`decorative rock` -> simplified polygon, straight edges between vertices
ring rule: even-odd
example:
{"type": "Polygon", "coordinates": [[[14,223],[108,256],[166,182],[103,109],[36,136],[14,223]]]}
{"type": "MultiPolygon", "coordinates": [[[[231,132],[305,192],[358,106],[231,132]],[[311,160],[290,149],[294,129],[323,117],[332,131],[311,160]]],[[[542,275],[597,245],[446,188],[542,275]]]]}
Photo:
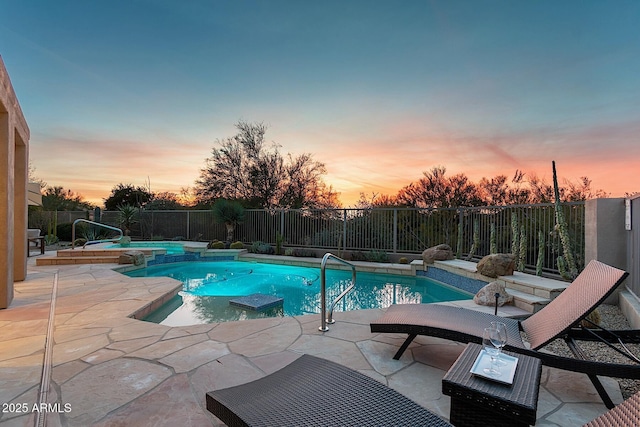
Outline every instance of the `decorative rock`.
{"type": "Polygon", "coordinates": [[[118,263],[121,264],[132,264],[137,266],[140,265],[144,265],[145,261],[145,256],[143,252],[139,251],[128,251],[123,253],[119,256],[118,263]]]}
{"type": "Polygon", "coordinates": [[[441,261],[446,260],[450,260],[454,259],[454,255],[452,249],[449,245],[445,244],[441,244],[436,246],[429,248],[422,252],[422,256],[424,264],[433,264],[435,260],[441,261]]]}
{"type": "Polygon", "coordinates": [[[515,256],[512,254],[492,254],[484,257],[477,263],[477,272],[485,276],[495,278],[499,276],[512,275],[515,268],[515,256]]]}
{"type": "Polygon", "coordinates": [[[475,303],[479,305],[490,306],[496,306],[496,301],[495,294],[499,293],[500,295],[498,299],[498,306],[502,306],[509,303],[513,300],[513,296],[507,293],[505,285],[497,282],[491,282],[478,291],[478,292],[473,299],[475,303]]]}

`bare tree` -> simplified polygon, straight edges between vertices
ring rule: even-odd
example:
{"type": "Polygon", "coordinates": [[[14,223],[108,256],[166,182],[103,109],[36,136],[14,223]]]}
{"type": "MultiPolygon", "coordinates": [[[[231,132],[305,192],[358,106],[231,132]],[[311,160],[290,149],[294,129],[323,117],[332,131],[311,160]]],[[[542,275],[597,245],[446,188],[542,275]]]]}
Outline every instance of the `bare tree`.
{"type": "Polygon", "coordinates": [[[446,170],[443,166],[433,167],[431,171],[423,173],[423,177],[416,184],[412,183],[400,190],[396,198],[399,204],[408,206],[426,208],[454,207],[467,206],[477,206],[482,205],[482,200],[479,195],[478,187],[472,182],[468,178],[465,174],[458,174],[451,177],[446,177],[446,170]]]}
{"type": "Polygon", "coordinates": [[[212,156],[206,160],[205,168],[201,169],[200,178],[196,181],[195,192],[199,204],[209,204],[220,198],[243,201],[246,207],[263,208],[295,208],[334,207],[339,205],[336,193],[322,181],[322,177],[326,172],[325,165],[314,160],[311,154],[304,153],[298,156],[288,155],[283,157],[276,143],[269,144],[265,142],[266,125],[262,123],[249,123],[241,121],[236,124],[238,132],[235,136],[217,141],[220,147],[212,149],[212,156]]]}

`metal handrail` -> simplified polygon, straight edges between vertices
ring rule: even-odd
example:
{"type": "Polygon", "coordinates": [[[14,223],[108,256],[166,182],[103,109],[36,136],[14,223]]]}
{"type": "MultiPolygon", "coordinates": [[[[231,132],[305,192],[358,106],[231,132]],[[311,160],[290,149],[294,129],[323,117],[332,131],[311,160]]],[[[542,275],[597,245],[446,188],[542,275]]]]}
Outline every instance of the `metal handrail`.
{"type": "Polygon", "coordinates": [[[356,285],[356,269],[354,265],[341,258],[336,256],[331,253],[326,253],[323,258],[321,264],[321,325],[319,328],[320,331],[325,332],[329,330],[327,323],[331,324],[336,322],[333,319],[333,312],[335,305],[356,285]],[[352,271],[352,284],[344,290],[332,303],[328,312],[326,309],[326,264],[330,258],[342,263],[351,267],[352,271]]]}
{"type": "Polygon", "coordinates": [[[75,249],[75,227],[78,222],[83,222],[98,226],[112,230],[118,232],[120,236],[116,238],[105,239],[88,241],[84,243],[83,248],[90,243],[98,243],[120,241],[123,237],[123,233],[121,229],[104,224],[84,219],[76,219],[72,225],[72,245],[71,249],[75,249]]]}

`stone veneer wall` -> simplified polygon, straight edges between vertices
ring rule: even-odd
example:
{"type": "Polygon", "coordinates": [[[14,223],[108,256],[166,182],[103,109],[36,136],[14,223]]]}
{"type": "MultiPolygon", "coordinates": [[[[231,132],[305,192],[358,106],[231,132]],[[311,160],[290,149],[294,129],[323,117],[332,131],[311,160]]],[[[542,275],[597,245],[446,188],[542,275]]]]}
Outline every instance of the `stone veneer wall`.
{"type": "Polygon", "coordinates": [[[157,254],[151,259],[147,261],[147,266],[151,266],[170,263],[200,261],[232,261],[237,260],[239,254],[242,250],[224,249],[226,250],[187,251],[183,254],[157,254]]]}
{"type": "Polygon", "coordinates": [[[487,285],[487,282],[463,276],[441,269],[434,267],[429,267],[426,271],[422,270],[416,270],[416,276],[423,276],[449,285],[470,293],[475,294],[483,287],[487,285]]]}

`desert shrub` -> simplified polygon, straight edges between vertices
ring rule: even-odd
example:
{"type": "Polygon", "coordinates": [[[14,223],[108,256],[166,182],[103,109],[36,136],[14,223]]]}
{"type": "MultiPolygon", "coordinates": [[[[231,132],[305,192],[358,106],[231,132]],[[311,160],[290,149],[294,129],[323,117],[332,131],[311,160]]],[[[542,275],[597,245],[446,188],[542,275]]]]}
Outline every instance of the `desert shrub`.
{"type": "Polygon", "coordinates": [[[292,255],[298,257],[315,257],[315,253],[314,251],[302,248],[294,248],[292,252],[292,255]]]}
{"type": "MultiPolygon", "coordinates": [[[[72,229],[73,223],[59,223],[56,228],[56,235],[60,241],[72,241],[72,229]]],[[[83,230],[87,229],[85,224],[77,224],[76,227],[76,237],[79,237],[83,235],[83,230]]]]}
{"type": "Polygon", "coordinates": [[[230,248],[231,249],[244,249],[244,245],[242,242],[238,241],[231,243],[230,248]]]}
{"type": "Polygon", "coordinates": [[[209,242],[207,246],[207,249],[224,249],[225,247],[225,243],[217,240],[216,240],[209,242]]]}
{"type": "Polygon", "coordinates": [[[409,262],[407,258],[405,257],[401,257],[398,262],[401,264],[408,264],[409,262]]]}
{"type": "Polygon", "coordinates": [[[78,238],[73,242],[74,246],[78,247],[83,246],[87,243],[87,240],[84,238],[78,238]]]}
{"type": "Polygon", "coordinates": [[[387,253],[384,251],[374,250],[365,254],[366,261],[373,262],[389,262],[389,258],[387,253]]]}
{"type": "Polygon", "coordinates": [[[260,241],[256,241],[251,244],[251,245],[249,249],[249,252],[259,254],[274,254],[275,252],[274,248],[269,244],[260,241]]]}

